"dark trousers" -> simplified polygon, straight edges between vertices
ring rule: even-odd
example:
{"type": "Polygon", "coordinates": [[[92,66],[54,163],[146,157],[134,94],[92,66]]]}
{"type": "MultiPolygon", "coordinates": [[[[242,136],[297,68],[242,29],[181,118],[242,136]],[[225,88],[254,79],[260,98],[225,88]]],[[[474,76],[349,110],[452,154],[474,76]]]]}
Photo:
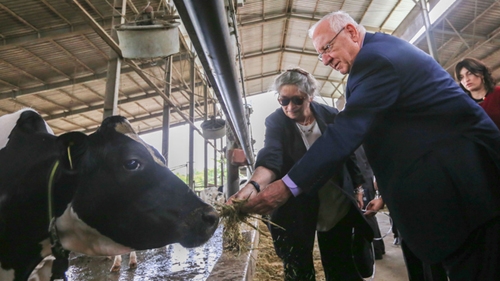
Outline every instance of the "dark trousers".
{"type": "Polygon", "coordinates": [[[352,207],[348,214],[336,225],[330,230],[326,232],[318,232],[318,243],[320,250],[322,263],[324,268],[326,280],[363,280],[362,277],[367,277],[371,276],[373,269],[373,254],[371,251],[371,244],[359,235],[353,234],[352,220],[352,216],[355,215],[356,210],[352,207]]]}
{"type": "Polygon", "coordinates": [[[500,217],[497,217],[477,229],[471,234],[463,245],[453,254],[444,260],[443,264],[447,271],[450,281],[471,281],[500,280],[500,217]]]}
{"type": "MultiPolygon", "coordinates": [[[[274,212],[271,217],[273,222],[285,228],[284,230],[271,225],[269,228],[272,235],[275,249],[278,256],[282,259],[284,266],[285,281],[303,281],[315,280],[315,271],[313,261],[314,242],[316,233],[317,201],[306,195],[301,195],[291,199],[284,205],[274,212]]],[[[371,273],[373,262],[370,258],[370,253],[365,252],[369,247],[368,241],[363,244],[362,238],[357,236],[352,237],[352,217],[356,211],[353,206],[348,214],[334,227],[328,232],[318,232],[318,243],[325,272],[326,280],[331,281],[335,280],[348,281],[362,281],[359,271],[368,269],[371,273]],[[357,257],[357,263],[353,260],[353,255],[357,257]]]]}
{"type": "Polygon", "coordinates": [[[430,265],[424,263],[413,254],[405,244],[404,237],[402,240],[402,248],[409,276],[409,281],[418,281],[422,280],[429,281],[473,281],[500,280],[500,217],[497,217],[472,233],[464,244],[453,254],[441,263],[430,265]]]}
{"type": "Polygon", "coordinates": [[[396,226],[393,221],[392,227],[392,231],[395,238],[399,237],[400,239],[403,256],[405,264],[407,269],[408,277],[409,281],[449,281],[445,269],[441,263],[433,264],[429,264],[425,263],[417,257],[414,254],[408,247],[404,240],[404,238],[400,236],[396,226]]]}
{"type": "Polygon", "coordinates": [[[447,275],[445,269],[441,263],[431,265],[423,262],[413,254],[406,244],[403,237],[401,241],[401,245],[404,259],[408,274],[409,281],[448,281],[447,275]]]}

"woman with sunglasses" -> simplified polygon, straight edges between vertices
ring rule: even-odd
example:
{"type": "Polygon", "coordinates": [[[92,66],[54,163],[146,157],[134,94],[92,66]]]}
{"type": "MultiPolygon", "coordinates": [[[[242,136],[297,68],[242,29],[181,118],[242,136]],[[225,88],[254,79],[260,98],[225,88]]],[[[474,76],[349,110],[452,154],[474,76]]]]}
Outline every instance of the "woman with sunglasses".
{"type": "Polygon", "coordinates": [[[495,82],[490,69],[482,62],[473,58],[465,58],[455,66],[455,74],[460,86],[474,101],[480,105],[499,128],[500,128],[500,86],[495,86],[495,82]]]}
{"type": "MultiPolygon", "coordinates": [[[[285,280],[315,280],[315,271],[313,261],[313,252],[316,233],[326,280],[361,281],[365,277],[371,276],[373,269],[373,256],[370,252],[373,232],[361,213],[359,205],[353,196],[355,188],[365,182],[356,163],[356,158],[353,154],[346,162],[341,172],[332,175],[331,179],[317,194],[311,195],[302,194],[292,198],[271,214],[271,221],[279,226],[268,225],[271,232],[276,253],[283,260],[285,280]]],[[[289,170],[305,153],[326,128],[328,124],[333,123],[338,110],[334,108],[312,101],[317,89],[317,83],[313,76],[298,67],[286,71],[275,79],[270,89],[278,93],[278,103],[282,106],[267,117],[265,123],[266,129],[264,147],[259,151],[256,162],[256,168],[248,184],[230,199],[239,198],[247,198],[259,192],[260,188],[285,175],[289,170]]]]}

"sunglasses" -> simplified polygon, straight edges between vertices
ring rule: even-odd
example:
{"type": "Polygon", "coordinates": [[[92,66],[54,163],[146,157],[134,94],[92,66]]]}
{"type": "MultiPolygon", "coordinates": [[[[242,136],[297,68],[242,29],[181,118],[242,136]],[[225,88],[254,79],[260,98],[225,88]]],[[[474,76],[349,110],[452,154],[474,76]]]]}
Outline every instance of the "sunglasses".
{"type": "Polygon", "coordinates": [[[288,106],[290,102],[290,100],[293,104],[298,105],[302,105],[305,99],[305,97],[295,96],[291,98],[283,97],[278,97],[278,102],[283,106],[288,106]]]}

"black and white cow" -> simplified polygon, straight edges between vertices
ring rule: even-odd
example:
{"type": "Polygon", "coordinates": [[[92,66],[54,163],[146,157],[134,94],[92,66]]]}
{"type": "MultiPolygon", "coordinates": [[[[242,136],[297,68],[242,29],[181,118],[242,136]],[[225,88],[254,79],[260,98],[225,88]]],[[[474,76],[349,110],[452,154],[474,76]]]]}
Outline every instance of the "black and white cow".
{"type": "Polygon", "coordinates": [[[2,142],[4,136],[0,135],[0,156],[0,281],[24,281],[39,262],[51,253],[49,234],[49,221],[55,217],[52,229],[64,249],[90,255],[106,256],[124,254],[134,250],[151,249],[178,242],[185,247],[194,247],[203,244],[211,237],[218,225],[218,216],[216,211],[200,199],[178,178],[166,167],[163,157],[153,148],[142,141],[135,133],[126,119],[120,116],[115,116],[105,119],[98,130],[90,135],[75,132],[54,136],[41,116],[33,110],[26,109],[0,118],[0,134],[8,134],[8,143],[2,142]]]}

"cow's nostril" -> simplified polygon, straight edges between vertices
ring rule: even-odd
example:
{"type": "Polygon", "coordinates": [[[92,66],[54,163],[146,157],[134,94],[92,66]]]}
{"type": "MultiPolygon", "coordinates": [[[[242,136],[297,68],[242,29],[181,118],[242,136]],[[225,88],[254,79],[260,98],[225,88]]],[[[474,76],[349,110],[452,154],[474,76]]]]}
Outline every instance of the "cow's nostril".
{"type": "Polygon", "coordinates": [[[218,220],[219,220],[219,216],[216,211],[213,210],[208,212],[203,212],[202,214],[202,218],[203,222],[207,223],[208,225],[212,225],[217,224],[218,220]]]}

